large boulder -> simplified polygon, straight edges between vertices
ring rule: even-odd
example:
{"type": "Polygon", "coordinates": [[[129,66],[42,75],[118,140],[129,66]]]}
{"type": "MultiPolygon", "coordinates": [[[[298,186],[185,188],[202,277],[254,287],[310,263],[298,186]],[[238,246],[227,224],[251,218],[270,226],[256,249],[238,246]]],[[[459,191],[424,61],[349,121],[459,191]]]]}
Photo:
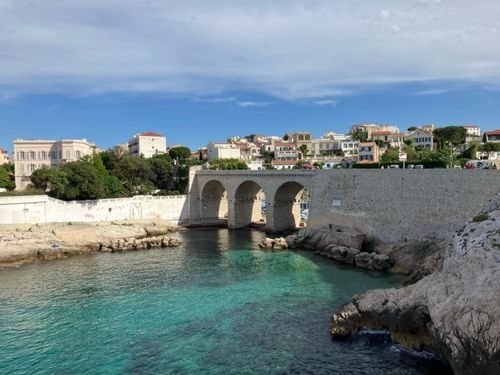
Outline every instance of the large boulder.
{"type": "Polygon", "coordinates": [[[500,198],[490,202],[486,211],[472,219],[453,237],[448,252],[439,269],[412,285],[399,289],[375,290],[356,296],[336,314],[332,316],[331,332],[336,337],[341,337],[355,333],[362,327],[384,328],[390,332],[394,340],[411,348],[420,349],[424,348],[432,350],[448,361],[456,374],[500,374],[500,198]]]}

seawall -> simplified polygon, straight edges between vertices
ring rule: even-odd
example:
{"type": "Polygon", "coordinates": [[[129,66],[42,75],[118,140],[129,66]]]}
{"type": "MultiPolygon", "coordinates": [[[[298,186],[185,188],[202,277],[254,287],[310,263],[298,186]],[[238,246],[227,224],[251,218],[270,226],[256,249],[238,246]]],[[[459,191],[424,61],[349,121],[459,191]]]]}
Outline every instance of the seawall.
{"type": "Polygon", "coordinates": [[[308,227],[313,228],[326,228],[331,224],[354,229],[385,242],[392,242],[409,240],[438,239],[446,240],[471,217],[477,214],[486,203],[500,194],[500,171],[492,170],[446,170],[440,169],[418,170],[351,170],[323,171],[312,176],[308,227]]]}
{"type": "Polygon", "coordinates": [[[148,196],[138,196],[130,198],[106,199],[91,201],[76,201],[66,202],[43,195],[30,196],[0,197],[0,224],[38,224],[72,222],[103,222],[127,220],[138,220],[161,219],[177,224],[187,218],[187,199],[186,195],[156,197],[148,196]]]}

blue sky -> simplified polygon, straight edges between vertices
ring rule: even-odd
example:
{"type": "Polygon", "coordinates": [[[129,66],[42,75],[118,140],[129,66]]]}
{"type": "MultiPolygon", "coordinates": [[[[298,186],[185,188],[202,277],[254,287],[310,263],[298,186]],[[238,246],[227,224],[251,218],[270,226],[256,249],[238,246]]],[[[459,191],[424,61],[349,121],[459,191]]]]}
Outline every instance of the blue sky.
{"type": "Polygon", "coordinates": [[[345,132],[352,124],[366,121],[396,124],[403,129],[413,125],[433,123],[438,125],[475,124],[486,130],[500,128],[500,1],[484,0],[473,6],[469,0],[307,0],[266,1],[190,0],[182,2],[166,0],[89,0],[59,1],[0,0],[0,147],[11,149],[14,138],[88,138],[102,147],[123,143],[135,132],[151,130],[166,134],[169,144],[183,143],[194,149],[212,140],[224,140],[231,135],[262,134],[283,135],[286,131],[311,130],[316,137],[328,131],[345,132]]]}

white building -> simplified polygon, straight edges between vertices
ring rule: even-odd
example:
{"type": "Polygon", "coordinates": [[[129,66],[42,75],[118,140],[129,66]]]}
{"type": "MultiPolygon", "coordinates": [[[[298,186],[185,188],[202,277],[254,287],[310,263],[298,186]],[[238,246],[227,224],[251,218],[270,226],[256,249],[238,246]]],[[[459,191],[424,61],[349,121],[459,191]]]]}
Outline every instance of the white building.
{"type": "Polygon", "coordinates": [[[256,160],[248,161],[245,162],[250,170],[262,170],[264,169],[263,164],[263,160],[259,159],[256,160]]]}
{"type": "Polygon", "coordinates": [[[241,153],[240,149],[237,145],[229,143],[224,143],[210,142],[207,146],[207,157],[209,161],[220,159],[241,159],[241,153]]]}
{"type": "Polygon", "coordinates": [[[128,142],[128,151],[131,156],[135,156],[139,157],[150,158],[155,155],[160,154],[166,153],[166,137],[158,133],[149,132],[135,134],[128,142]]]}
{"type": "Polygon", "coordinates": [[[9,162],[9,158],[8,151],[4,149],[0,148],[0,165],[5,164],[9,162]]]}
{"type": "Polygon", "coordinates": [[[353,140],[349,138],[346,139],[338,141],[338,150],[342,152],[343,156],[348,159],[356,159],[358,154],[359,141],[353,140]]]}
{"type": "Polygon", "coordinates": [[[433,149],[433,134],[419,128],[409,133],[405,136],[405,139],[409,139],[412,140],[412,146],[416,147],[421,146],[431,150],[433,149]]]}
{"type": "Polygon", "coordinates": [[[481,131],[479,126],[475,126],[470,125],[466,126],[463,126],[463,128],[465,128],[467,132],[467,136],[474,137],[480,137],[481,135],[481,131]]]}
{"type": "Polygon", "coordinates": [[[66,162],[75,161],[86,155],[92,155],[95,150],[95,144],[89,143],[86,139],[76,140],[27,140],[19,139],[13,142],[14,146],[13,160],[15,169],[15,178],[16,190],[24,190],[30,183],[30,176],[36,170],[44,166],[51,167],[58,167],[62,165],[66,162]]]}

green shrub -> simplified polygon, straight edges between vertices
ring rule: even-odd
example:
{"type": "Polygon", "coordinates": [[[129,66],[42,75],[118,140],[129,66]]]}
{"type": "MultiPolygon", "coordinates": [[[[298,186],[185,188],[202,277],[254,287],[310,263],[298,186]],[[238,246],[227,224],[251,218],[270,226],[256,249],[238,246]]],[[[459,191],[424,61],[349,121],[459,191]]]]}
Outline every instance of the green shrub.
{"type": "Polygon", "coordinates": [[[485,213],[479,213],[479,214],[473,217],[472,221],[475,222],[481,222],[486,220],[490,217],[485,213]]]}

